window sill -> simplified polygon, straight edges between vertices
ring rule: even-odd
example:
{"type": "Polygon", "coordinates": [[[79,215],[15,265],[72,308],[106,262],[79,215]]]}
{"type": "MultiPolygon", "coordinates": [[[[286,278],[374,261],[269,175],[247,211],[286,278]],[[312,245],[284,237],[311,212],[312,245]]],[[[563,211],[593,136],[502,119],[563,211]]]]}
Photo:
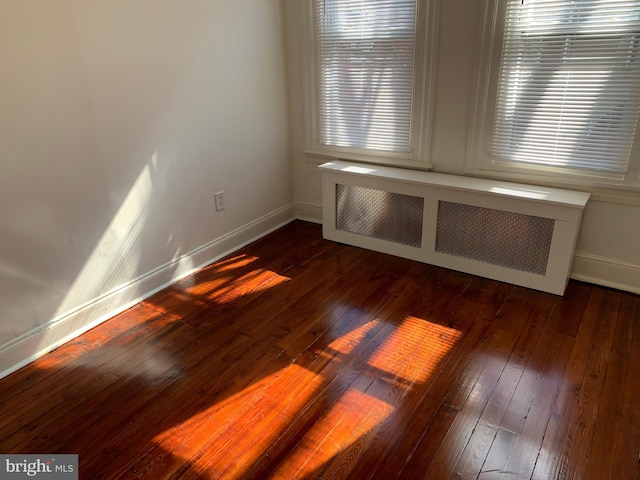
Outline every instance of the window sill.
{"type": "Polygon", "coordinates": [[[577,190],[590,193],[592,201],[629,205],[640,206],[640,185],[630,185],[614,184],[601,180],[590,180],[530,174],[522,174],[511,172],[502,172],[493,170],[475,169],[465,169],[464,175],[481,178],[516,182],[534,185],[577,190]]]}
{"type": "Polygon", "coordinates": [[[433,167],[431,163],[420,162],[406,158],[390,158],[381,156],[367,155],[362,155],[344,152],[330,152],[319,150],[309,149],[305,149],[304,152],[306,163],[312,164],[317,166],[329,161],[338,160],[345,160],[355,162],[410,169],[424,171],[431,171],[433,167]]]}

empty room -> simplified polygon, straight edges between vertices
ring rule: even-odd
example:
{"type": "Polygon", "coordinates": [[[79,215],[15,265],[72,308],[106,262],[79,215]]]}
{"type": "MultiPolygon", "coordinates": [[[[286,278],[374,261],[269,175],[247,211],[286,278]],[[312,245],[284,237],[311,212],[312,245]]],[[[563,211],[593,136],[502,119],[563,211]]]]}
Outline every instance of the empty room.
{"type": "Polygon", "coordinates": [[[0,451],[0,479],[385,479],[640,479],[640,0],[0,0],[0,451]]]}

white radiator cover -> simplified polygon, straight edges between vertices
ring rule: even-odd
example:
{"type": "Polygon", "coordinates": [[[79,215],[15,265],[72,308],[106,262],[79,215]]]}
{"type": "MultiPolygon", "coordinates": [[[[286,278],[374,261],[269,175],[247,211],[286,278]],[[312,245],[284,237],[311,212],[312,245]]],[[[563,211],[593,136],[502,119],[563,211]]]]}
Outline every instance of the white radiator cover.
{"type": "Polygon", "coordinates": [[[394,255],[560,295],[564,293],[568,279],[583,210],[589,198],[588,193],[405,169],[333,160],[319,167],[323,173],[323,235],[327,239],[394,255]]]}

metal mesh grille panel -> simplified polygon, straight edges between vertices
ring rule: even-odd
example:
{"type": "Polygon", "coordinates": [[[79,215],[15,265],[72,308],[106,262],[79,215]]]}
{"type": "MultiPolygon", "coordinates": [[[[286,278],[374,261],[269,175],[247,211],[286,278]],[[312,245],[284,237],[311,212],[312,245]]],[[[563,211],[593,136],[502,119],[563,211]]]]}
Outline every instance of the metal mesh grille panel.
{"type": "Polygon", "coordinates": [[[421,247],[424,202],[424,198],[363,187],[337,184],[336,189],[336,229],[347,232],[415,247],[421,247]]]}
{"type": "Polygon", "coordinates": [[[509,268],[545,276],[555,221],[552,219],[449,202],[439,201],[436,237],[436,251],[439,252],[472,259],[509,268]]]}

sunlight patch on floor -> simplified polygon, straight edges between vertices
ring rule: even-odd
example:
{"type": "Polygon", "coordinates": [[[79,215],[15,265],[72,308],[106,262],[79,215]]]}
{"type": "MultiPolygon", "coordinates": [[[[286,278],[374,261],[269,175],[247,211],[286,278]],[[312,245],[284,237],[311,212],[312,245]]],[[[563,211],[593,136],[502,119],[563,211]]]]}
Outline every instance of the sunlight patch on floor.
{"type": "MultiPolygon", "coordinates": [[[[291,364],[286,367],[269,374],[236,392],[232,393],[187,419],[180,424],[172,426],[169,431],[157,435],[154,439],[163,449],[172,455],[193,458],[193,452],[201,446],[203,436],[207,437],[206,445],[217,445],[210,451],[205,447],[205,452],[193,466],[199,471],[214,471],[219,472],[226,470],[240,471],[252,465],[283,433],[299,413],[302,408],[323,385],[323,378],[296,364],[291,364]],[[220,438],[232,438],[225,443],[220,442],[220,438]],[[239,451],[237,445],[244,445],[245,451],[239,451]],[[247,435],[252,437],[251,443],[247,446],[247,435]],[[281,391],[279,395],[272,394],[276,390],[281,391]]],[[[234,387],[232,383],[225,391],[233,392],[234,387]]],[[[214,393],[218,388],[210,388],[214,393]]]]}
{"type": "Polygon", "coordinates": [[[190,296],[197,297],[202,300],[210,301],[220,304],[226,304],[235,301],[244,296],[261,292],[289,281],[289,277],[281,276],[266,270],[264,271],[256,271],[246,275],[239,279],[226,279],[222,278],[198,284],[191,288],[185,290],[190,296]],[[239,288],[234,284],[238,280],[242,281],[245,288],[239,288]]]}
{"type": "Polygon", "coordinates": [[[315,423],[305,435],[296,448],[292,450],[273,475],[274,478],[306,478],[317,477],[317,473],[329,464],[341,450],[353,443],[362,435],[366,435],[367,431],[383,423],[394,410],[393,406],[358,389],[349,388],[341,396],[331,409],[320,420],[315,423]],[[374,424],[367,426],[366,419],[371,417],[375,418],[374,424]]]}
{"type": "Polygon", "coordinates": [[[437,366],[449,353],[461,338],[461,332],[457,330],[411,316],[406,318],[387,340],[379,347],[369,361],[368,365],[400,379],[409,384],[426,381],[437,366]],[[407,361],[408,354],[412,356],[411,361],[407,361]]]}
{"type": "Polygon", "coordinates": [[[372,320],[336,338],[314,355],[312,362],[304,367],[293,362],[278,370],[278,356],[271,358],[270,363],[256,370],[254,382],[239,374],[237,389],[231,377],[227,386],[207,387],[215,396],[227,395],[200,411],[166,433],[159,434],[154,440],[163,449],[175,456],[193,457],[194,449],[203,453],[192,466],[194,472],[213,472],[227,478],[241,478],[258,462],[269,462],[269,453],[278,443],[299,436],[297,444],[280,463],[274,478],[311,478],[324,471],[344,474],[350,470],[394,412],[397,405],[414,383],[426,381],[437,366],[449,353],[461,337],[460,331],[413,317],[407,317],[385,340],[368,359],[357,360],[356,348],[362,350],[382,320],[372,320]],[[305,408],[312,408],[308,425],[296,424],[305,408]],[[308,407],[314,396],[321,402],[308,407]],[[322,398],[331,403],[325,407],[322,398]],[[209,449],[206,445],[215,445],[216,449],[209,449]]]}

